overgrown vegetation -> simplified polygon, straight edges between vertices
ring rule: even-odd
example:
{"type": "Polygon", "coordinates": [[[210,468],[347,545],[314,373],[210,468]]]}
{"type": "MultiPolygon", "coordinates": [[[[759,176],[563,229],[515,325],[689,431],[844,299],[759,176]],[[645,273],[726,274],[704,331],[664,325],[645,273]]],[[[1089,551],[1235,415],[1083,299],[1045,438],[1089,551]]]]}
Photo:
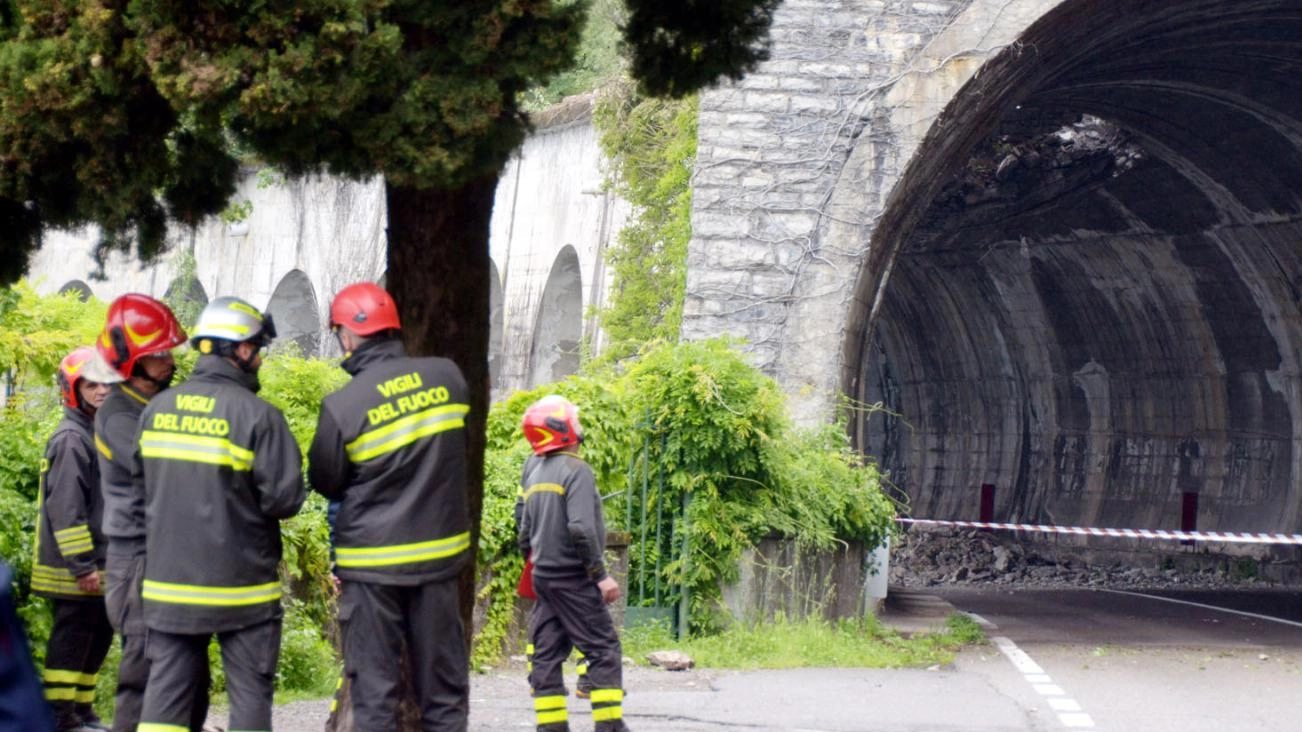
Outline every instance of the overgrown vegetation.
{"type": "MultiPolygon", "coordinates": [[[[655,346],[617,369],[612,367],[515,395],[494,406],[488,423],[489,454],[509,457],[489,465],[511,471],[487,482],[481,554],[486,566],[507,574],[503,581],[512,586],[519,570],[499,562],[516,560],[508,507],[514,503],[519,468],[528,452],[517,430],[525,406],[552,390],[579,404],[586,432],[582,456],[592,465],[603,495],[615,494],[604,503],[609,528],[628,528],[629,500],[641,500],[631,489],[633,467],[644,459],[664,472],[664,490],[654,481],[647,495],[653,515],[657,502],[665,507],[660,543],[647,552],[648,574],[659,568],[661,583],[670,588],[662,603],[675,604],[683,587],[690,595],[692,629],[701,634],[725,628],[729,618],[721,599],[721,584],[736,581],[741,553],[759,539],[776,534],[794,539],[802,548],[827,549],[849,539],[876,547],[890,527],[894,507],[880,490],[876,467],[851,451],[843,429],[832,426],[814,431],[797,429],[786,415],[783,395],[775,383],[750,366],[724,342],[715,341],[655,346]],[[685,538],[689,552],[679,551],[685,538]]],[[[495,597],[501,604],[488,607],[490,623],[502,628],[510,621],[507,598],[495,597]]],[[[629,575],[643,570],[635,554],[629,575]]]]}
{"type": "Polygon", "coordinates": [[[606,253],[611,267],[612,293],[609,305],[600,312],[601,324],[609,339],[601,358],[613,361],[629,357],[645,344],[661,341],[676,342],[680,330],[686,279],[687,248],[691,235],[691,197],[690,180],[696,156],[698,107],[697,96],[674,100],[639,97],[630,82],[612,85],[599,99],[593,114],[603,150],[612,165],[610,184],[614,191],[633,206],[633,215],[620,232],[617,244],[606,253]]]}
{"type": "Polygon", "coordinates": [[[533,87],[523,94],[522,107],[529,111],[538,111],[559,102],[566,97],[588,93],[627,73],[627,63],[621,51],[623,46],[620,28],[628,20],[628,11],[624,0],[589,0],[589,8],[572,67],[555,75],[544,85],[533,87]]]}
{"type": "Polygon", "coordinates": [[[738,624],[718,634],[694,637],[679,643],[662,626],[650,625],[624,632],[624,654],[640,662],[652,651],[671,649],[683,651],[700,667],[745,669],[820,667],[893,668],[952,663],[956,652],[966,645],[984,642],[984,635],[973,620],[955,612],[947,620],[943,631],[904,637],[870,617],[858,621],[845,620],[833,623],[818,619],[790,620],[783,617],[762,625],[738,624]]]}

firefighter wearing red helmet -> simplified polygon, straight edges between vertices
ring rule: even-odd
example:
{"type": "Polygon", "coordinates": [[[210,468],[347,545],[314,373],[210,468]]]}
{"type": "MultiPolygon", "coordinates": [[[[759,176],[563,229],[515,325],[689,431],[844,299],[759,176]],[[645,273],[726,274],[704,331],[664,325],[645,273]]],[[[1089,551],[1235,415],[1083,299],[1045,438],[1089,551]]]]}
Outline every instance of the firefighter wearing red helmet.
{"type": "MultiPolygon", "coordinates": [[[[176,369],[171,350],[185,342],[186,334],[170,309],[164,303],[143,294],[129,293],[116,298],[109,306],[104,329],[95,343],[100,365],[112,372],[116,382],[95,416],[94,432],[104,504],[102,530],[107,540],[105,601],[109,619],[122,641],[113,732],[133,732],[139,720],[150,666],[144,650],[146,633],[140,592],[145,560],[145,510],[143,493],[138,493],[132,481],[132,459],[140,416],[150,399],[169,386],[176,369]]],[[[206,715],[207,695],[206,688],[191,728],[199,730],[206,715]]]]}
{"type": "Polygon", "coordinates": [[[302,455],[282,412],[258,396],[262,349],[277,335],[271,318],[237,297],[217,297],[206,306],[194,326],[191,343],[200,355],[188,380],[149,403],[141,417],[132,478],[145,497],[147,559],[141,591],[151,664],[139,730],[180,730],[192,719],[198,693],[207,691],[208,647],[214,635],[219,645],[229,701],[229,727],[233,730],[270,730],[274,679],[282,627],[281,585],[277,568],[282,556],[281,521],[297,514],[306,496],[302,473],[302,455]]]}
{"type": "Polygon", "coordinates": [[[56,375],[64,407],[63,417],[48,441],[41,467],[31,586],[33,593],[52,599],[53,620],[42,675],[45,697],[53,712],[56,731],[105,729],[93,709],[97,675],[114,635],[105,610],[101,574],[105,559],[105,541],[99,526],[103,511],[93,437],[93,417],[109,392],[108,376],[96,369],[94,348],[79,347],[63,358],[56,375]]]}
{"type": "Polygon", "coordinates": [[[343,639],[344,673],[350,684],[355,727],[366,730],[396,730],[400,654],[407,645],[412,681],[420,704],[423,729],[445,732],[464,732],[467,728],[469,682],[465,635],[460,614],[459,573],[471,556],[470,524],[466,501],[466,431],[469,391],[459,368],[449,359],[408,357],[399,336],[400,320],[392,297],[376,284],[358,283],[339,291],[331,306],[330,325],[346,355],[342,367],[353,377],[349,384],[323,401],[316,433],[308,454],[311,487],[339,505],[335,523],[335,572],[342,584],[339,611],[343,639]]]}
{"type": "Polygon", "coordinates": [[[576,406],[564,397],[549,394],[528,407],[522,421],[523,433],[535,453],[525,462],[516,509],[518,544],[532,565],[532,589],[537,599],[529,620],[530,640],[533,650],[529,681],[533,692],[536,722],[538,732],[569,732],[562,664],[575,647],[582,653],[587,666],[586,678],[596,732],[622,732],[627,729],[622,718],[622,648],[607,605],[620,597],[619,584],[607,573],[604,563],[606,527],[593,471],[578,455],[583,433],[576,406]]]}

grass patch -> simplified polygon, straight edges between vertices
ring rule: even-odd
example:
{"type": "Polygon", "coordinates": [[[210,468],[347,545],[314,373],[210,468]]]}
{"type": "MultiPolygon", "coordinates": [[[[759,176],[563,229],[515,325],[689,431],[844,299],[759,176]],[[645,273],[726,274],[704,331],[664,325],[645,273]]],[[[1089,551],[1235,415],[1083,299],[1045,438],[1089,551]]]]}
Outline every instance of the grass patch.
{"type": "Polygon", "coordinates": [[[662,626],[647,626],[626,631],[623,636],[623,653],[644,664],[647,653],[658,650],[679,650],[691,656],[699,668],[768,669],[812,667],[898,668],[927,666],[952,662],[957,651],[965,646],[986,642],[979,625],[966,616],[956,613],[947,618],[945,629],[939,633],[916,634],[906,638],[871,617],[860,620],[844,620],[833,623],[819,619],[789,620],[782,616],[771,622],[756,624],[738,624],[718,635],[690,638],[680,643],[662,626]]]}

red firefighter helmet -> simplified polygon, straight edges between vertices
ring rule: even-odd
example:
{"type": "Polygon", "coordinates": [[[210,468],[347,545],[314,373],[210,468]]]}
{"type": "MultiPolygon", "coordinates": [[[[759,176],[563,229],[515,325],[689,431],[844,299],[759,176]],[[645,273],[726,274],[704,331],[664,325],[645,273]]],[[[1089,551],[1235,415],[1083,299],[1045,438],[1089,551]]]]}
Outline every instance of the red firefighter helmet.
{"type": "Polygon", "coordinates": [[[582,443],[583,431],[579,421],[578,408],[571,402],[560,395],[548,395],[535,402],[526,409],[522,424],[522,429],[535,454],[541,455],[582,443]]]}
{"type": "Polygon", "coordinates": [[[374,283],[364,282],[351,285],[340,291],[335,297],[331,305],[329,324],[331,328],[342,327],[360,336],[368,336],[387,330],[396,330],[401,328],[397,307],[393,299],[387,291],[374,283]]]}
{"type": "Polygon", "coordinates": [[[86,376],[85,368],[96,356],[95,350],[88,346],[83,346],[75,349],[61,360],[56,377],[64,405],[74,409],[82,407],[82,401],[78,388],[80,383],[86,376]]]}
{"type": "Polygon", "coordinates": [[[96,343],[97,350],[107,364],[125,378],[130,377],[137,361],[143,356],[170,350],[186,342],[186,334],[170,309],[164,303],[142,294],[128,293],[114,300],[109,307],[105,327],[96,343]]]}

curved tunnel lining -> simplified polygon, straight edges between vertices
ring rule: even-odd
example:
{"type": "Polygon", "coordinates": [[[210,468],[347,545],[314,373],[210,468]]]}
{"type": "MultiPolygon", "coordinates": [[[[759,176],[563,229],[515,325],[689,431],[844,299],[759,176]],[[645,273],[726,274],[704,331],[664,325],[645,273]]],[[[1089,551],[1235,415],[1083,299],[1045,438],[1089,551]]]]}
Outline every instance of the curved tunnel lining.
{"type": "Polygon", "coordinates": [[[881,401],[900,417],[871,416],[852,425],[861,449],[880,456],[912,498],[917,516],[974,518],[981,483],[996,483],[1000,518],[1090,525],[1179,526],[1183,495],[1200,495],[1200,526],[1232,530],[1295,530],[1299,527],[1300,417],[1298,298],[1301,182],[1299,76],[1302,53],[1280,54],[1280,38],[1302,38],[1300,11],[1283,3],[1254,3],[1249,11],[1215,3],[1145,3],[1148,15],[1090,17],[1106,4],[1078,1],[1049,14],[1027,33],[1025,46],[1040,49],[1033,59],[995,59],[946,114],[984,131],[969,150],[951,140],[925,147],[897,190],[896,207],[922,202],[916,209],[888,211],[873,239],[878,254],[864,280],[893,267],[875,325],[865,312],[851,340],[850,393],[869,403],[881,401]],[[1103,115],[1125,140],[1091,154],[1062,154],[1035,144],[1067,130],[1087,114],[1103,115]],[[1262,74],[1255,60],[1266,54],[1290,61],[1262,74]],[[1251,70],[1252,84],[1226,88],[1251,70]]]}

